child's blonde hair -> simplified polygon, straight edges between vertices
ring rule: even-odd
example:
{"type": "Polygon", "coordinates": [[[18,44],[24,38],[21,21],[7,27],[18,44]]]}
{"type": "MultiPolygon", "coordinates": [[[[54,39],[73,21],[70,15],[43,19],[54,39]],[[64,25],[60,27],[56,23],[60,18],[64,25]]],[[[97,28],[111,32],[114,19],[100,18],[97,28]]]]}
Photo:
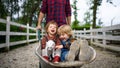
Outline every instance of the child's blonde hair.
{"type": "Polygon", "coordinates": [[[58,30],[58,35],[65,34],[69,35],[67,36],[72,36],[73,32],[72,34],[72,29],[70,25],[63,25],[59,27],[58,30]]]}

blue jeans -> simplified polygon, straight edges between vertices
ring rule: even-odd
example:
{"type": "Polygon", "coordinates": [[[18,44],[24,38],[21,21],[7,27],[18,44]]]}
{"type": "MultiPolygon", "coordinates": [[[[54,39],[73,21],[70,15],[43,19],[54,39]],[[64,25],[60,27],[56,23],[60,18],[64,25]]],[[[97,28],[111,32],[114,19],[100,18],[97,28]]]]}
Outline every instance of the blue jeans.
{"type": "Polygon", "coordinates": [[[65,51],[61,53],[61,57],[60,58],[62,62],[66,60],[65,58],[68,53],[68,51],[65,51]]]}

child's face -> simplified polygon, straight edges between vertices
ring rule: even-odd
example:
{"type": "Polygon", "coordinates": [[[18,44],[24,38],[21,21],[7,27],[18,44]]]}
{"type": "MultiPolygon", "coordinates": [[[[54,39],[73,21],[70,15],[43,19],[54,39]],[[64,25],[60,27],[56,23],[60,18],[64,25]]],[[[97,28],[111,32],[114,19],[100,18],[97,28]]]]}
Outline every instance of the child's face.
{"type": "Polygon", "coordinates": [[[66,40],[70,38],[69,37],[65,32],[63,35],[62,33],[59,37],[60,39],[66,41],[66,40]]]}
{"type": "Polygon", "coordinates": [[[57,26],[53,24],[50,24],[47,31],[49,35],[50,34],[52,35],[56,34],[57,26]]]}

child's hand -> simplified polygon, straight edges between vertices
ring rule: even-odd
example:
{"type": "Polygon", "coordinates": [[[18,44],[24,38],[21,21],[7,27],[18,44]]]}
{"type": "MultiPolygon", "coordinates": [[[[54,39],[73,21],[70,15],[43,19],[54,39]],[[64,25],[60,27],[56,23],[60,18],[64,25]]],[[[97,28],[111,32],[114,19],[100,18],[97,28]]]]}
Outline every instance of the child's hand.
{"type": "Polygon", "coordinates": [[[63,45],[59,45],[55,46],[55,49],[59,49],[63,48],[63,45]]]}

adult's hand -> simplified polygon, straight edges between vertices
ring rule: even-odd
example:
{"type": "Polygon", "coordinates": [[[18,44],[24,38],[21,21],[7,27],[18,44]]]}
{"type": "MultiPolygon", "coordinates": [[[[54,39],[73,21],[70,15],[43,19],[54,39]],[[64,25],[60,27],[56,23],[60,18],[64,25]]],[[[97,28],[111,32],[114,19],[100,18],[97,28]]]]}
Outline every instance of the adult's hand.
{"type": "Polygon", "coordinates": [[[41,30],[41,26],[39,24],[36,28],[37,30],[41,30]]]}

